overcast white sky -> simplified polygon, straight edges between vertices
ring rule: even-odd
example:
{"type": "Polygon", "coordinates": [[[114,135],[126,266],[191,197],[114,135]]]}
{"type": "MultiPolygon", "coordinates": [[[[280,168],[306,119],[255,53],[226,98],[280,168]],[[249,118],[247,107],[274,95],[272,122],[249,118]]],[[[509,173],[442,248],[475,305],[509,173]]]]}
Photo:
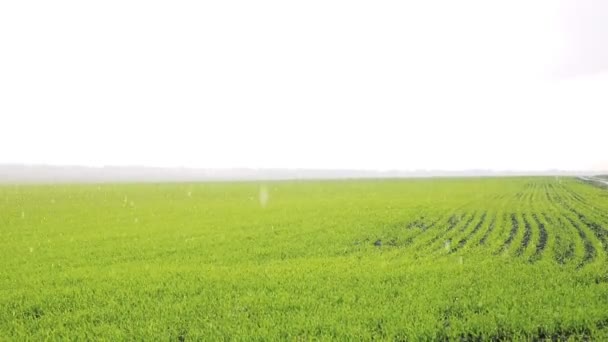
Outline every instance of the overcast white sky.
{"type": "Polygon", "coordinates": [[[125,1],[19,1],[0,1],[0,163],[220,167],[354,168],[369,169],[437,169],[454,170],[476,168],[523,170],[560,169],[608,169],[608,3],[602,0],[436,1],[125,1]]]}

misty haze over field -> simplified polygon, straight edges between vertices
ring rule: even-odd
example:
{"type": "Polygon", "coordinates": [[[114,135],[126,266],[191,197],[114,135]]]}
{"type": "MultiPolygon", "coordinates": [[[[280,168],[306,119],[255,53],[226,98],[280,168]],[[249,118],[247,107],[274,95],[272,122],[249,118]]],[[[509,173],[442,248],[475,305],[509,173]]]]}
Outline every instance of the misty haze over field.
{"type": "Polygon", "coordinates": [[[89,167],[76,166],[6,165],[0,165],[0,183],[68,183],[72,182],[81,183],[126,182],[159,182],[224,181],[279,180],[336,179],[377,178],[409,178],[440,177],[474,177],[497,176],[545,175],[568,176],[593,176],[595,172],[585,171],[568,171],[550,170],[537,172],[533,171],[507,171],[475,170],[453,171],[429,170],[401,171],[397,170],[387,171],[355,170],[289,169],[206,169],[184,168],[157,168],[125,166],[89,167]]]}
{"type": "Polygon", "coordinates": [[[75,1],[7,1],[0,3],[0,165],[114,165],[126,168],[86,169],[29,169],[20,178],[48,173],[68,178],[97,178],[102,169],[114,179],[168,175],[199,178],[266,177],[296,177],[301,173],[319,175],[382,175],[391,173],[348,171],[268,171],[273,170],[458,170],[506,170],[541,173],[551,170],[602,172],[608,168],[605,138],[608,125],[608,2],[600,0],[483,1],[479,0],[406,2],[312,1],[297,3],[278,1],[181,2],[109,1],[94,3],[75,1]],[[129,164],[167,169],[138,169],[129,164]]]}

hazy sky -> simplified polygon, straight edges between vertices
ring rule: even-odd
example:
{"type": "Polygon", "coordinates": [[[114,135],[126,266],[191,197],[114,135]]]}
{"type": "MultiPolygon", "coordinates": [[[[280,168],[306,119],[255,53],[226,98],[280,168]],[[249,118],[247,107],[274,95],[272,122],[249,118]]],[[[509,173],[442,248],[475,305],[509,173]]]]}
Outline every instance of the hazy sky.
{"type": "Polygon", "coordinates": [[[602,0],[448,1],[149,1],[19,1],[0,1],[0,163],[221,167],[357,168],[370,169],[458,169],[481,168],[522,170],[608,168],[608,2],[602,0]]]}

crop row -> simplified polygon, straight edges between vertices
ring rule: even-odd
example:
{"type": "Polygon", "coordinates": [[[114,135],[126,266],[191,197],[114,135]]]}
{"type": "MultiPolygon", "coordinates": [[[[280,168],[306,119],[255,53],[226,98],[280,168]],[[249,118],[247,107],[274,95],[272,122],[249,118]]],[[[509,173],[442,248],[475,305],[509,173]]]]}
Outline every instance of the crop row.
{"type": "Polygon", "coordinates": [[[573,265],[579,268],[594,262],[604,262],[608,253],[608,216],[603,209],[595,206],[592,199],[579,194],[572,187],[578,185],[574,180],[566,184],[549,179],[542,182],[532,182],[528,185],[509,195],[497,196],[491,201],[472,201],[436,215],[423,215],[408,223],[401,225],[402,229],[396,233],[400,238],[394,240],[403,242],[394,244],[390,247],[408,250],[418,257],[438,256],[453,254],[464,256],[470,253],[485,254],[496,256],[506,255],[533,263],[541,261],[550,261],[562,265],[573,265]]]}

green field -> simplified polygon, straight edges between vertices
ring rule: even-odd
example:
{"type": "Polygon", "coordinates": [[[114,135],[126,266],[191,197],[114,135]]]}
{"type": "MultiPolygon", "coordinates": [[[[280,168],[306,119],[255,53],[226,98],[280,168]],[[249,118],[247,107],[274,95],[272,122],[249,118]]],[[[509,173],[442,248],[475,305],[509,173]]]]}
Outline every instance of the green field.
{"type": "Polygon", "coordinates": [[[158,184],[52,185],[0,185],[0,340],[310,340],[417,340],[608,339],[608,190],[571,178],[514,178],[446,179],[158,184]]]}

